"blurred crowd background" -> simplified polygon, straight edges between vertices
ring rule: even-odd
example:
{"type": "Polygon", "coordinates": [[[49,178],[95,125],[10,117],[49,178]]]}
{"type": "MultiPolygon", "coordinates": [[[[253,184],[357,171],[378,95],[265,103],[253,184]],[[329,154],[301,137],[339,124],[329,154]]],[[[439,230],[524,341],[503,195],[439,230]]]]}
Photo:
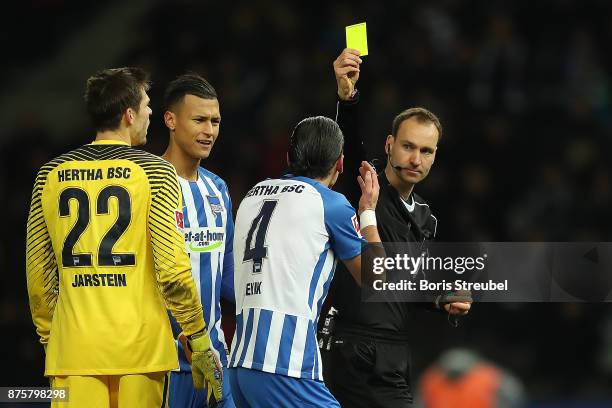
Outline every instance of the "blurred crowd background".
{"type": "MultiPolygon", "coordinates": [[[[100,68],[133,65],[150,70],[154,84],[150,92],[153,112],[145,150],[161,155],[168,141],[161,106],[164,85],[187,69],[204,75],[218,91],[222,116],[221,132],[210,158],[203,165],[227,180],[236,209],[246,191],[260,179],[278,175],[284,170],[286,141],[294,125],[307,115],[335,116],[335,85],[332,63],[344,46],[344,26],[367,20],[370,56],[364,57],[361,74],[360,125],[369,155],[384,165],[383,144],[394,116],[406,107],[422,105],[439,114],[445,131],[431,175],[415,189],[430,205],[439,220],[438,237],[441,241],[609,241],[612,230],[612,180],[607,156],[612,149],[612,51],[612,1],[555,0],[502,2],[485,0],[300,2],[275,0],[241,1],[134,1],[76,2],[57,0],[35,0],[3,4],[1,43],[5,62],[0,66],[0,116],[3,125],[0,140],[0,207],[4,213],[0,238],[0,329],[3,337],[1,385],[44,385],[43,357],[28,310],[24,268],[24,235],[31,190],[37,169],[54,156],[93,140],[81,97],[87,77],[100,68]]],[[[450,327],[444,318],[416,317],[414,341],[415,379],[448,347],[466,346],[512,373],[523,385],[529,406],[581,406],[612,403],[612,307],[608,304],[568,303],[564,304],[478,304],[457,330],[450,327]]]]}

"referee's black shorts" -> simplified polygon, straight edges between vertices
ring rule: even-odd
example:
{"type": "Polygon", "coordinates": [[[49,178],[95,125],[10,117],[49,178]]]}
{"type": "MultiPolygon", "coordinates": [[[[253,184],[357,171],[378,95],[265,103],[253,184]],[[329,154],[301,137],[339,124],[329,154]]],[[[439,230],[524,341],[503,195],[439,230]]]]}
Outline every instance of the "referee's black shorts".
{"type": "Polygon", "coordinates": [[[412,395],[410,383],[410,351],[406,336],[392,336],[366,331],[337,327],[331,350],[321,350],[325,384],[340,403],[343,408],[407,408],[412,407],[412,395]]]}

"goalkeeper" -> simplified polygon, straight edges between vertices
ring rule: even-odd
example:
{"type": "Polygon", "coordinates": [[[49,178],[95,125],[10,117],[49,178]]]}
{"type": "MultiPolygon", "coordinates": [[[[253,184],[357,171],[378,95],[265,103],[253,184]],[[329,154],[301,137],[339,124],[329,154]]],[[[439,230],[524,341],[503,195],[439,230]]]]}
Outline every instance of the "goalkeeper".
{"type": "Polygon", "coordinates": [[[210,349],[211,343],[204,323],[201,303],[191,274],[190,263],[177,225],[181,206],[181,192],[174,167],[163,159],[131,147],[145,143],[150,115],[147,74],[136,67],[102,70],[87,80],[85,101],[96,132],[95,141],[55,158],[39,170],[34,187],[27,226],[26,267],[29,302],[34,323],[46,352],[45,371],[53,387],[68,387],[68,402],[52,402],[53,407],[167,407],[168,371],[178,367],[177,355],[165,306],[171,310],[189,340],[193,355],[193,380],[196,387],[202,388],[208,381],[216,396],[220,396],[222,377],[219,364],[210,349]]]}

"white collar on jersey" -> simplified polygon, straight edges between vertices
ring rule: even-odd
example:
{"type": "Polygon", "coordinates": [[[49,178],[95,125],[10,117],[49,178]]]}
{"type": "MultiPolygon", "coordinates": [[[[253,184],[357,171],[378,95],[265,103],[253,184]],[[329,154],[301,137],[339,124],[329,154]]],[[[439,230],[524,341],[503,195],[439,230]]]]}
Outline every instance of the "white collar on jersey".
{"type": "Polygon", "coordinates": [[[400,198],[402,202],[408,210],[409,212],[413,212],[415,207],[415,202],[413,197],[411,193],[409,200],[412,202],[410,203],[409,204],[408,200],[404,200],[400,195],[400,198]]]}

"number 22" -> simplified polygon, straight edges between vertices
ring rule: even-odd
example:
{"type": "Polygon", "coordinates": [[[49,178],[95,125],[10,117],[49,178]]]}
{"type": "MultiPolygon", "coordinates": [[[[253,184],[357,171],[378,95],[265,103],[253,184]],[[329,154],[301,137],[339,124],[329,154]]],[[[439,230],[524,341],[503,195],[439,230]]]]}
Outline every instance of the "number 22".
{"type": "MultiPolygon", "coordinates": [[[[97,262],[99,266],[130,266],[135,265],[135,253],[113,253],[112,248],[123,234],[131,222],[131,199],[128,191],[123,186],[108,186],[101,190],[96,201],[96,215],[107,215],[109,211],[109,199],[114,196],[118,201],[118,215],[117,220],[104,236],[99,244],[97,262]]],[[[62,191],[59,197],[59,217],[65,217],[70,215],[69,201],[74,198],[78,203],[77,210],[77,219],[74,225],[65,238],[62,250],[62,266],[67,267],[75,267],[92,266],[92,253],[73,253],[74,246],[89,224],[91,215],[89,197],[82,188],[71,187],[62,191]]]]}

